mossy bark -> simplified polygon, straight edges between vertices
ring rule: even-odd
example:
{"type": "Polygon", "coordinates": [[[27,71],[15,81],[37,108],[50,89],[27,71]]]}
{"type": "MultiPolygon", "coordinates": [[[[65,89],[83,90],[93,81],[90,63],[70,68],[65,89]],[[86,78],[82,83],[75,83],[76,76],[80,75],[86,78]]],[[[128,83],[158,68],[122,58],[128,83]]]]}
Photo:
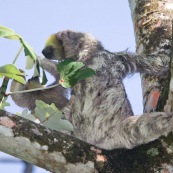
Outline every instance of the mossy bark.
{"type": "Polygon", "coordinates": [[[75,138],[62,133],[57,131],[51,130],[45,127],[7,112],[0,111],[0,151],[4,152],[19,158],[35,165],[43,168],[52,172],[63,173],[77,173],[75,172],[87,173],[147,173],[161,171],[167,171],[171,170],[172,166],[173,146],[173,138],[171,134],[167,137],[155,141],[148,144],[139,146],[133,149],[118,149],[109,151],[100,149],[75,138]]]}
{"type": "MultiPolygon", "coordinates": [[[[172,26],[173,12],[173,3],[169,0],[148,0],[144,1],[139,0],[137,1],[133,0],[129,0],[129,4],[130,4],[133,23],[135,32],[136,44],[136,52],[139,54],[146,54],[144,55],[153,54],[161,54],[170,57],[171,49],[172,26]]],[[[168,97],[169,89],[170,74],[167,74],[167,80],[152,76],[148,75],[143,75],[142,78],[143,94],[144,112],[163,111],[164,106],[168,97]]]]}
{"type": "MultiPolygon", "coordinates": [[[[137,54],[146,54],[144,55],[153,54],[161,54],[170,58],[170,62],[171,60],[172,33],[173,6],[173,2],[169,0],[154,0],[141,1],[129,0],[134,28],[136,41],[136,50],[137,54]]],[[[173,96],[169,88],[171,76],[171,72],[169,72],[164,80],[153,76],[147,75],[142,75],[143,98],[144,108],[144,112],[161,111],[167,110],[172,111],[173,103],[172,105],[173,96]],[[165,104],[166,104],[169,109],[165,109],[165,104]]],[[[173,168],[172,159],[172,149],[173,143],[172,133],[168,137],[161,138],[161,149],[159,146],[160,140],[156,141],[158,148],[153,147],[157,149],[162,150],[161,155],[159,153],[156,157],[158,158],[152,157],[148,158],[147,162],[153,163],[145,165],[140,167],[138,172],[143,172],[144,169],[147,172],[172,172],[173,168]],[[162,163],[162,158],[167,159],[162,163]],[[159,164],[159,156],[161,161],[159,164]],[[155,165],[155,168],[152,166],[155,165]],[[149,167],[146,169],[144,168],[149,167]]],[[[151,145],[150,151],[153,148],[151,145]]],[[[141,158],[139,155],[137,157],[141,158]]]]}

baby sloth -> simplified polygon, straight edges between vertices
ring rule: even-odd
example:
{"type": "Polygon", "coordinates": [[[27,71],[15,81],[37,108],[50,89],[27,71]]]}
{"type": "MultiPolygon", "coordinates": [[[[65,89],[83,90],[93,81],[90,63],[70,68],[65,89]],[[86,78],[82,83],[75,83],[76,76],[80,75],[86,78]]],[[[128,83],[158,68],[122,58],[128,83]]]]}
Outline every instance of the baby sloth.
{"type": "MultiPolygon", "coordinates": [[[[74,60],[83,62],[85,66],[94,69],[96,73],[95,77],[88,78],[79,82],[72,89],[72,96],[68,103],[66,100],[62,102],[64,90],[61,88],[62,92],[56,92],[56,98],[52,99],[53,95],[53,93],[48,95],[49,90],[41,92],[44,101],[49,100],[48,103],[52,100],[56,105],[60,104],[65,116],[74,126],[74,136],[84,141],[105,149],[126,148],[132,148],[138,145],[152,141],[156,139],[162,135],[166,135],[173,130],[173,113],[156,112],[152,113],[147,113],[140,116],[134,116],[122,81],[128,75],[136,72],[145,73],[152,75],[156,75],[163,79],[166,76],[169,68],[169,58],[163,55],[147,55],[149,56],[141,55],[134,55],[126,52],[112,53],[104,49],[101,43],[96,38],[89,34],[67,30],[51,35],[47,41],[45,47],[42,52],[46,58],[56,60],[62,60],[68,58],[73,58],[74,60]],[[45,92],[47,92],[47,95],[44,99],[45,92]]],[[[34,96],[30,98],[29,102],[34,102],[38,94],[35,92],[29,94],[34,96]]],[[[27,102],[25,106],[30,108],[28,98],[24,100],[27,102]]],[[[17,100],[16,102],[20,107],[23,104],[17,100]]],[[[43,65],[47,66],[47,62],[43,61],[43,65]]],[[[47,61],[53,65],[54,66],[53,62],[47,61]]],[[[59,77],[57,71],[57,76],[57,80],[59,77]]],[[[22,98],[19,94],[18,98],[22,98]]]]}
{"type": "MultiPolygon", "coordinates": [[[[45,90],[36,91],[32,92],[17,94],[11,95],[12,98],[15,103],[19,106],[24,108],[28,108],[32,113],[34,113],[35,105],[36,107],[35,102],[37,100],[41,100],[48,104],[55,103],[56,106],[60,109],[61,109],[66,105],[68,101],[67,96],[67,90],[61,86],[57,86],[57,87],[45,90]]],[[[11,92],[18,91],[26,90],[30,89],[39,88],[45,87],[40,83],[39,78],[40,77],[35,77],[28,80],[25,85],[21,84],[14,80],[12,82],[10,90],[11,92]]],[[[42,58],[40,61],[42,67],[48,72],[55,78],[55,82],[52,84],[57,84],[59,80],[59,75],[57,72],[57,70],[56,63],[45,58],[42,58]]]]}

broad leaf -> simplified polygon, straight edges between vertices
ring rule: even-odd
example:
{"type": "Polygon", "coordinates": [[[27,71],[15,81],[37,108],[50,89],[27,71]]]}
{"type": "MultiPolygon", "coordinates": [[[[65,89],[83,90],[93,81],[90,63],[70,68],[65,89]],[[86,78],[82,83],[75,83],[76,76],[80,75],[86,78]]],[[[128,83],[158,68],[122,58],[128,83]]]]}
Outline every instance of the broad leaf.
{"type": "Polygon", "coordinates": [[[21,36],[16,33],[11,29],[4,26],[0,26],[0,37],[4,37],[5,38],[19,40],[22,45],[24,48],[25,56],[28,56],[35,61],[36,59],[36,55],[33,49],[21,36]]]}
{"type": "Polygon", "coordinates": [[[19,39],[24,48],[25,56],[28,56],[35,61],[36,59],[36,55],[32,47],[25,41],[24,40],[21,36],[20,39],[19,39]]]}
{"type": "Polygon", "coordinates": [[[62,113],[53,103],[50,105],[47,104],[40,100],[36,100],[36,104],[35,113],[36,117],[40,120],[42,124],[52,129],[57,130],[62,130],[73,131],[73,127],[71,123],[67,120],[63,119],[60,118],[63,118],[63,114],[62,113]]]}
{"type": "Polygon", "coordinates": [[[6,64],[8,65],[1,66],[0,69],[0,76],[5,76],[9,78],[14,79],[19,82],[23,84],[25,83],[25,81],[23,77],[24,77],[24,74],[20,72],[14,64],[6,64]]]}
{"type": "Polygon", "coordinates": [[[11,29],[4,26],[0,26],[0,37],[2,37],[10,39],[15,39],[15,40],[19,39],[19,36],[15,33],[16,32],[11,29]]]}
{"type": "Polygon", "coordinates": [[[93,69],[87,68],[83,69],[84,65],[82,62],[77,62],[71,59],[67,59],[62,62],[60,62],[57,66],[58,71],[60,75],[60,79],[59,82],[63,87],[68,88],[73,87],[79,80],[83,80],[84,79],[92,76],[96,74],[95,73],[93,69]]]}
{"type": "Polygon", "coordinates": [[[34,64],[34,60],[29,57],[31,56],[26,56],[26,64],[25,69],[29,69],[28,70],[32,69],[35,63],[34,64]]]}
{"type": "Polygon", "coordinates": [[[35,116],[30,113],[27,109],[25,109],[21,112],[23,113],[18,113],[16,114],[31,121],[36,121],[37,120],[35,116]]]}
{"type": "MultiPolygon", "coordinates": [[[[22,45],[24,49],[25,55],[27,57],[26,62],[26,69],[28,69],[28,70],[34,67],[34,76],[40,76],[39,63],[36,58],[38,58],[37,57],[33,49],[21,36],[16,33],[11,29],[4,26],[0,26],[0,37],[4,37],[5,38],[18,40],[22,45]]],[[[12,68],[12,72],[9,71],[9,68],[8,70],[4,72],[0,71],[0,77],[1,79],[4,75],[5,76],[9,78],[15,79],[17,81],[21,83],[24,83],[24,79],[20,76],[16,73],[13,71],[14,69],[12,68]]],[[[46,78],[44,75],[44,83],[46,82],[46,78]]],[[[4,70],[4,66],[3,69],[1,70],[4,70]]]]}
{"type": "Polygon", "coordinates": [[[95,75],[95,71],[94,70],[90,68],[88,68],[78,71],[78,73],[76,73],[75,78],[78,80],[83,80],[84,79],[92,76],[95,75]]]}
{"type": "Polygon", "coordinates": [[[0,26],[0,30],[12,32],[15,32],[13,30],[4,26],[0,26]]]}
{"type": "Polygon", "coordinates": [[[62,77],[69,76],[70,76],[74,75],[77,70],[84,66],[85,65],[81,62],[77,62],[71,59],[68,59],[64,60],[65,61],[59,63],[57,67],[59,72],[61,73],[62,77]]]}

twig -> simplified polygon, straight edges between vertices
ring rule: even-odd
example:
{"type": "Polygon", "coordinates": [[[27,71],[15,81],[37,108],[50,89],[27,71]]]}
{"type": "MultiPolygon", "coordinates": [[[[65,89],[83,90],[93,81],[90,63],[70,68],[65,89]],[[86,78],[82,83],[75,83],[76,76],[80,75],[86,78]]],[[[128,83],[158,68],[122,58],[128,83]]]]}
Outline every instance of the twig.
{"type": "Polygon", "coordinates": [[[23,49],[23,47],[22,45],[15,57],[13,61],[13,64],[15,64],[15,63],[18,58],[20,54],[23,49]]]}
{"type": "Polygon", "coordinates": [[[7,95],[19,94],[24,93],[32,92],[37,91],[45,90],[53,88],[58,86],[61,84],[54,84],[56,85],[47,86],[49,87],[38,88],[26,90],[19,91],[11,92],[7,93],[7,95]]]}

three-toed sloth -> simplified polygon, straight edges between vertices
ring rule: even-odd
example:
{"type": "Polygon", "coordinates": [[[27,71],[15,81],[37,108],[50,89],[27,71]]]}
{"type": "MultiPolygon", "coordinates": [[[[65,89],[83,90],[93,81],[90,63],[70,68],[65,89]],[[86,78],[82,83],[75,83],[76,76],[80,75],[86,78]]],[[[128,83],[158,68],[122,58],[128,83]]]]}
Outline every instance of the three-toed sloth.
{"type": "MultiPolygon", "coordinates": [[[[33,93],[18,94],[11,96],[17,105],[33,110],[35,106],[35,100],[40,99],[48,103],[54,102],[64,113],[65,117],[73,124],[74,128],[73,135],[78,138],[89,143],[105,149],[124,148],[132,148],[138,145],[152,141],[156,139],[162,135],[166,135],[173,130],[173,113],[156,112],[150,113],[146,113],[140,116],[134,116],[124,87],[123,80],[127,75],[132,74],[136,72],[145,73],[163,78],[167,75],[169,68],[169,57],[162,55],[136,55],[125,52],[113,53],[107,51],[97,39],[90,34],[66,30],[50,36],[43,51],[42,51],[45,57],[41,62],[44,68],[55,77],[57,83],[59,79],[59,76],[53,61],[47,59],[62,60],[66,58],[73,58],[74,60],[83,62],[85,66],[94,69],[96,73],[96,75],[81,81],[72,88],[71,100],[67,100],[66,95],[67,90],[61,87],[60,86],[49,90],[31,92],[33,93]]],[[[13,81],[13,89],[18,90],[14,85],[17,82],[13,81]]]]}

